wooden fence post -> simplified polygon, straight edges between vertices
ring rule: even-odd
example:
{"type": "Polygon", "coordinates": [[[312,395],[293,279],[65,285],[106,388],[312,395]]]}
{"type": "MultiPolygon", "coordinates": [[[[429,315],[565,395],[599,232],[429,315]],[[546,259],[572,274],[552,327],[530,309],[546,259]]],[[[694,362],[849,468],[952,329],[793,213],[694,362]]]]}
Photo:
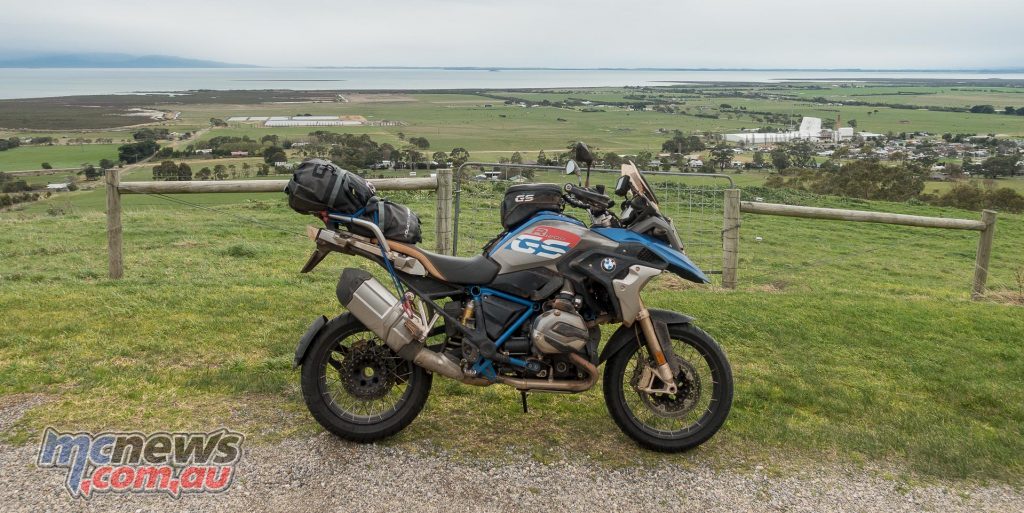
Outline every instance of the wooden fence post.
{"type": "Polygon", "coordinates": [[[123,275],[122,244],[121,199],[118,189],[119,183],[119,177],[117,169],[108,169],[105,174],[107,211],[106,209],[108,252],[108,276],[112,279],[120,279],[123,275]]]}
{"type": "Polygon", "coordinates": [[[740,189],[726,189],[724,193],[724,212],[722,236],[723,248],[722,288],[733,289],[737,287],[738,252],[740,219],[740,189]]]}
{"type": "Polygon", "coordinates": [[[982,221],[986,226],[981,232],[977,251],[974,278],[972,292],[972,299],[978,299],[982,298],[985,292],[996,220],[996,212],[991,210],[983,210],[982,215],[982,221]]]}
{"type": "Polygon", "coordinates": [[[436,252],[447,255],[452,253],[452,214],[453,196],[452,177],[454,172],[450,169],[437,169],[436,205],[436,252]]]}

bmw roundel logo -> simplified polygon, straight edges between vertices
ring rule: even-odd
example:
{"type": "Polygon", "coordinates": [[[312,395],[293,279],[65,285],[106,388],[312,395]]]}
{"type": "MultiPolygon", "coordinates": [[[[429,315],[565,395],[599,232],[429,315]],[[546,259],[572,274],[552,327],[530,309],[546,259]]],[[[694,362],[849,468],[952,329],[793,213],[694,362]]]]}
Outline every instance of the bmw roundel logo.
{"type": "Polygon", "coordinates": [[[615,259],[610,257],[606,257],[601,262],[601,266],[603,270],[607,272],[611,272],[615,270],[617,263],[615,259]]]}

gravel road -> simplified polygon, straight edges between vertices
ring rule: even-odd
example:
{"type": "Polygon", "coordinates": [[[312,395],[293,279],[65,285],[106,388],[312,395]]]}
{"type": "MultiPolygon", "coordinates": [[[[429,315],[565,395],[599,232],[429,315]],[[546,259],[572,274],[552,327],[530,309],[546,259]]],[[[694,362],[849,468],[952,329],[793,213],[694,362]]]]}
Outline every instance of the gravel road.
{"type": "MultiPolygon", "coordinates": [[[[253,445],[245,450],[234,485],[222,495],[184,496],[177,500],[161,495],[97,495],[89,501],[71,499],[62,487],[65,473],[56,469],[39,469],[34,465],[37,447],[0,445],[0,509],[6,512],[81,511],[362,511],[647,511],[713,511],[872,512],[937,511],[945,513],[991,511],[1007,512],[1024,511],[1024,491],[1003,486],[983,487],[926,486],[913,488],[858,470],[816,468],[781,476],[760,470],[718,470],[667,465],[659,468],[610,468],[584,463],[541,464],[527,458],[514,462],[474,462],[429,451],[349,444],[324,434],[302,439],[291,439],[272,445],[253,445]]],[[[0,408],[0,426],[10,424],[27,406],[8,405],[0,408]]]]}

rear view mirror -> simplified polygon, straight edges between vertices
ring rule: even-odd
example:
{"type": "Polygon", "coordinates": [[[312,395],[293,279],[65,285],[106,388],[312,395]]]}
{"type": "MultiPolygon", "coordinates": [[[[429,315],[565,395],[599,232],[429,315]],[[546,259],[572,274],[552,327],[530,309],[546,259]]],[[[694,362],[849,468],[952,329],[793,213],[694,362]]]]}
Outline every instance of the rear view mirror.
{"type": "Polygon", "coordinates": [[[631,181],[629,175],[623,175],[618,178],[615,187],[614,192],[617,196],[624,197],[630,190],[631,181]]]}
{"type": "Polygon", "coordinates": [[[569,160],[567,164],[566,163],[565,174],[568,175],[575,174],[579,174],[579,167],[574,160],[569,160]]]}
{"type": "Polygon", "coordinates": [[[582,142],[577,142],[574,147],[575,160],[588,166],[588,168],[593,165],[595,159],[586,144],[582,142]]]}

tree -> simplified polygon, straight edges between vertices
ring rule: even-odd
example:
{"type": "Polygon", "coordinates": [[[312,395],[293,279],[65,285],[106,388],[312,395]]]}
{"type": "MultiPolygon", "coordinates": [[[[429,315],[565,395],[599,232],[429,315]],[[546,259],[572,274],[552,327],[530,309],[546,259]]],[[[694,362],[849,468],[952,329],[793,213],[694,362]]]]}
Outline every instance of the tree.
{"type": "Polygon", "coordinates": [[[429,149],[430,145],[429,141],[424,137],[413,137],[408,140],[411,144],[420,149],[429,149]]]}
{"type": "Polygon", "coordinates": [[[90,164],[85,164],[81,169],[78,174],[84,176],[87,181],[91,181],[96,180],[100,177],[102,173],[96,168],[90,164]]]}
{"type": "Polygon", "coordinates": [[[857,120],[855,119],[849,119],[847,123],[850,127],[855,128],[857,128],[857,120]]]}
{"type": "Polygon", "coordinates": [[[406,161],[410,163],[410,169],[416,169],[416,163],[422,160],[422,153],[417,150],[415,146],[410,145],[402,151],[406,161]]]}
{"type": "Polygon", "coordinates": [[[275,146],[271,146],[264,149],[263,153],[264,161],[268,164],[273,165],[277,162],[287,162],[287,156],[282,148],[275,146]]]}
{"type": "Polygon", "coordinates": [[[522,164],[523,162],[522,154],[517,151],[512,154],[510,158],[510,162],[514,164],[522,164]]]}
{"type": "Polygon", "coordinates": [[[732,148],[724,143],[720,143],[713,148],[710,153],[710,157],[709,161],[715,165],[720,169],[724,170],[731,164],[733,155],[732,148]]]}
{"type": "Polygon", "coordinates": [[[99,161],[99,167],[104,170],[113,169],[116,165],[116,163],[109,159],[104,158],[99,161]]]}
{"type": "Polygon", "coordinates": [[[636,164],[639,169],[646,169],[651,166],[651,162],[654,158],[653,152],[646,150],[642,150],[635,155],[636,161],[633,163],[636,164]]]}
{"type": "Polygon", "coordinates": [[[706,149],[705,145],[698,136],[694,135],[686,136],[679,130],[674,130],[672,138],[662,143],[662,151],[674,153],[689,153],[706,149]]]}
{"type": "Polygon", "coordinates": [[[449,159],[448,154],[443,151],[437,151],[432,154],[432,160],[442,167],[448,167],[449,159]]]}
{"type": "Polygon", "coordinates": [[[191,168],[185,163],[183,162],[178,165],[177,174],[177,180],[183,181],[187,181],[192,179],[193,175],[191,168]]]}
{"type": "Polygon", "coordinates": [[[43,162],[41,165],[42,170],[43,169],[47,169],[48,170],[53,169],[52,165],[48,162],[43,162]]]}
{"type": "Polygon", "coordinates": [[[620,167],[622,163],[622,159],[617,153],[613,152],[606,152],[601,159],[605,166],[611,168],[615,168],[620,167]]]}
{"type": "Polygon", "coordinates": [[[152,168],[152,179],[155,181],[163,181],[176,179],[178,170],[177,165],[172,161],[164,161],[152,168]]]}
{"type": "Polygon", "coordinates": [[[222,180],[227,178],[227,168],[222,164],[217,164],[214,168],[213,173],[215,180],[222,180]]]}
{"type": "Polygon", "coordinates": [[[451,150],[449,157],[452,162],[452,166],[456,168],[469,161],[470,157],[470,153],[465,149],[461,147],[456,147],[451,150]]]}
{"type": "Polygon", "coordinates": [[[1013,155],[1005,155],[1003,156],[993,156],[986,159],[982,164],[982,173],[989,178],[994,178],[998,176],[1015,176],[1018,169],[1017,163],[1020,157],[1013,155]]]}
{"type": "Polygon", "coordinates": [[[994,114],[995,110],[994,106],[990,105],[975,105],[970,108],[970,113],[994,114]]]}
{"type": "Polygon", "coordinates": [[[279,141],[279,136],[275,134],[269,134],[263,136],[260,141],[265,144],[269,142],[272,146],[276,146],[279,141]]]}
{"type": "Polygon", "coordinates": [[[765,162],[764,152],[760,150],[756,150],[753,154],[753,164],[759,168],[763,166],[765,162]]]}
{"type": "Polygon", "coordinates": [[[543,166],[549,165],[549,163],[548,159],[544,150],[540,150],[538,153],[537,158],[537,164],[543,166]]]}
{"type": "Polygon", "coordinates": [[[129,163],[134,163],[154,155],[160,148],[158,144],[151,140],[147,140],[123,145],[118,148],[119,161],[129,163]]]}
{"type": "Polygon", "coordinates": [[[771,151],[770,156],[773,167],[778,171],[784,170],[790,167],[790,159],[789,155],[783,147],[777,147],[771,151]]]}
{"type": "Polygon", "coordinates": [[[784,187],[810,191],[814,193],[877,200],[904,201],[917,196],[924,190],[925,169],[917,165],[886,166],[876,160],[862,160],[846,164],[840,172],[807,169],[796,171],[788,181],[779,175],[774,175],[765,184],[770,187],[784,187]]]}
{"type": "Polygon", "coordinates": [[[793,143],[790,147],[788,152],[793,166],[796,167],[812,167],[814,164],[814,152],[815,148],[811,142],[806,140],[800,140],[793,143]]]}
{"type": "Polygon", "coordinates": [[[195,179],[200,180],[210,180],[212,176],[212,170],[208,167],[203,167],[200,171],[195,174],[195,179]]]}

